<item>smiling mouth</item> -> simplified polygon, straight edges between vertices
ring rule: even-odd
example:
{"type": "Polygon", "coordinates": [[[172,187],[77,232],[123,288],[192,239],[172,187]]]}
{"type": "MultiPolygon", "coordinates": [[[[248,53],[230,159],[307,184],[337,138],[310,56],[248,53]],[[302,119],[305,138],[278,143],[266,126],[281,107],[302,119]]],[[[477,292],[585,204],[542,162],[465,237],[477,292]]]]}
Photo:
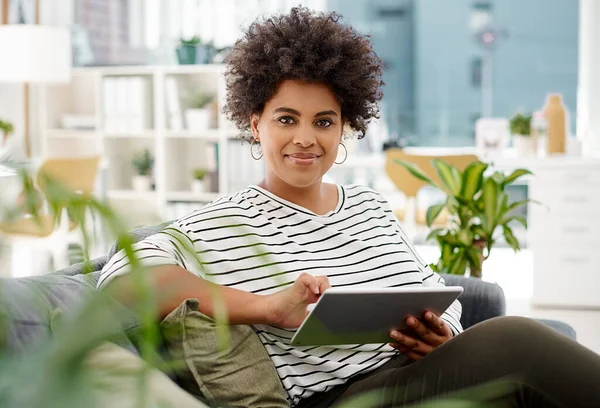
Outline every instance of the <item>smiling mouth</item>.
{"type": "Polygon", "coordinates": [[[285,155],[285,157],[293,163],[299,165],[310,165],[316,162],[317,160],[320,156],[315,154],[309,153],[293,153],[295,154],[285,155]]]}

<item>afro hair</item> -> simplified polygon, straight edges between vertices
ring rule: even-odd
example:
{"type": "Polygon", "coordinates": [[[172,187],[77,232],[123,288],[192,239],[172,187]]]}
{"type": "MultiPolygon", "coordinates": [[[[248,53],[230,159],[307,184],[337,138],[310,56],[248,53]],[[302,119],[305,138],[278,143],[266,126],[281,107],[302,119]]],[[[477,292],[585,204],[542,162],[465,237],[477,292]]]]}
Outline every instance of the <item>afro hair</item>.
{"type": "Polygon", "coordinates": [[[314,12],[302,7],[295,7],[287,14],[281,14],[255,21],[244,31],[244,35],[235,44],[226,60],[226,74],[227,98],[224,111],[241,131],[249,131],[251,115],[262,112],[267,101],[274,96],[280,84],[287,80],[301,80],[326,84],[330,88],[340,103],[343,116],[347,124],[362,138],[371,119],[379,117],[378,101],[382,99],[382,65],[367,36],[361,35],[353,28],[340,22],[340,15],[334,12],[330,13],[314,12]]]}

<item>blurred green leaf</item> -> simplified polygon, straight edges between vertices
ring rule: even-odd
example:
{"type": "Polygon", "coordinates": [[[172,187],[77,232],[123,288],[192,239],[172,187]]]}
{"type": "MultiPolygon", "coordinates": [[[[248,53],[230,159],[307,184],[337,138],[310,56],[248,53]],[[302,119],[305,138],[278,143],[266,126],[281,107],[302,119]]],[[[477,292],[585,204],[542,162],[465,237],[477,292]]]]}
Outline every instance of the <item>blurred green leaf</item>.
{"type": "Polygon", "coordinates": [[[433,186],[436,186],[432,180],[413,163],[402,160],[394,160],[395,163],[401,165],[407,169],[411,175],[412,175],[418,179],[424,181],[433,186]]]}
{"type": "Polygon", "coordinates": [[[446,206],[446,204],[440,204],[436,205],[433,205],[428,208],[426,214],[426,220],[427,226],[431,226],[435,220],[446,206]]]}
{"type": "Polygon", "coordinates": [[[446,188],[448,192],[455,196],[459,194],[460,190],[460,172],[456,168],[449,165],[440,159],[434,159],[432,163],[437,172],[438,175],[443,184],[446,188]]]}

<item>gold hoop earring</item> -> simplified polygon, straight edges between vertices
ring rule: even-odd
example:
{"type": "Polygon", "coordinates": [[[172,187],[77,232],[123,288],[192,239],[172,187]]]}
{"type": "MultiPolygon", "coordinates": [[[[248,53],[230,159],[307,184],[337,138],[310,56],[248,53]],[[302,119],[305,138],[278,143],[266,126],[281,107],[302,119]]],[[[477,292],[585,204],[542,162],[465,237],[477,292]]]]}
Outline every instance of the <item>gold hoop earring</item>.
{"type": "Polygon", "coordinates": [[[253,138],[250,146],[251,154],[252,158],[257,161],[261,159],[263,157],[263,153],[261,148],[260,147],[260,143],[259,142],[258,146],[260,149],[260,155],[257,158],[254,154],[254,146],[256,141],[257,140],[253,138]]]}
{"type": "Polygon", "coordinates": [[[340,146],[344,148],[345,154],[344,159],[340,162],[334,161],[334,163],[339,165],[345,162],[347,158],[348,154],[347,149],[343,143],[340,143],[340,146]]]}

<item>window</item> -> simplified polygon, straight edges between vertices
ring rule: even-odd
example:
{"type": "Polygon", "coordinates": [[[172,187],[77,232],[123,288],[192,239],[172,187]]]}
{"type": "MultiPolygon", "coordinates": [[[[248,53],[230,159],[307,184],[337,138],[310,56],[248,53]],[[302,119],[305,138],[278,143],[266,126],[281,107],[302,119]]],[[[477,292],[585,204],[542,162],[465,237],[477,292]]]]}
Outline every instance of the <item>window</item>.
{"type": "Polygon", "coordinates": [[[315,9],[335,10],[360,31],[370,35],[376,51],[385,63],[384,80],[386,84],[382,110],[383,134],[408,144],[459,146],[473,144],[472,113],[478,112],[485,116],[510,117],[518,110],[532,112],[542,108],[549,92],[561,93],[571,118],[577,117],[579,1],[547,0],[534,2],[513,0],[271,0],[75,0],[78,31],[73,40],[79,45],[75,53],[81,60],[80,65],[141,63],[164,64],[176,63],[174,50],[180,37],[199,35],[203,41],[213,41],[218,48],[231,45],[240,34],[240,27],[260,15],[286,10],[299,3],[315,9]]]}
{"type": "Polygon", "coordinates": [[[376,51],[388,64],[385,74],[384,118],[390,134],[416,145],[434,145],[457,146],[473,145],[474,126],[472,116],[474,112],[485,112],[494,117],[509,117],[519,110],[532,112],[543,108],[547,93],[561,92],[571,118],[576,118],[576,97],[578,74],[579,1],[547,0],[540,2],[527,2],[515,0],[476,1],[470,0],[395,0],[394,9],[402,9],[401,18],[391,18],[378,10],[390,10],[390,0],[331,0],[326,3],[329,9],[338,11],[355,26],[371,34],[376,51]]]}

